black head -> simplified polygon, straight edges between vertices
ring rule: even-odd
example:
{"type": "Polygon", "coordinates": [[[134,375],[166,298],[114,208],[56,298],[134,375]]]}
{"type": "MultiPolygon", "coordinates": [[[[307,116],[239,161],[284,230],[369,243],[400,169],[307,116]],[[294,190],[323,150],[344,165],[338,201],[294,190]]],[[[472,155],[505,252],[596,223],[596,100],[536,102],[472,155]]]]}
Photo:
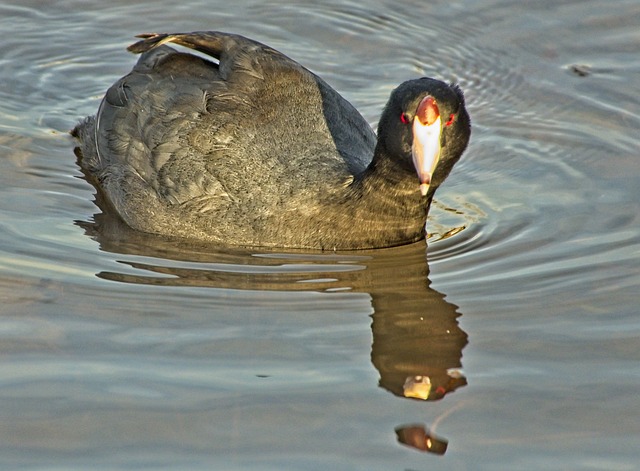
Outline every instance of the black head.
{"type": "Polygon", "coordinates": [[[430,194],[442,183],[466,148],[470,137],[470,119],[465,108],[463,93],[456,85],[449,85],[444,82],[429,78],[421,78],[405,82],[393,91],[381,117],[378,128],[378,145],[386,156],[394,160],[396,164],[417,176],[417,182],[423,195],[430,194]]]}

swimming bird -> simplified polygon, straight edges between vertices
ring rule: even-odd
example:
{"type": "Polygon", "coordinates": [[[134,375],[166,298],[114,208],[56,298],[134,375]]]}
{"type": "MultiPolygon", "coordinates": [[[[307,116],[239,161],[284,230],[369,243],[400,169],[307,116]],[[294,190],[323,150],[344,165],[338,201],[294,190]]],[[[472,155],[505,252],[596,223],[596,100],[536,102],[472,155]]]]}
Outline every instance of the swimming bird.
{"type": "Polygon", "coordinates": [[[84,119],[71,133],[79,140],[77,152],[82,170],[107,203],[128,225],[139,231],[232,246],[347,250],[390,247],[425,239],[425,225],[432,197],[466,149],[472,131],[462,92],[457,85],[426,77],[408,80],[393,90],[379,120],[377,136],[362,115],[325,81],[295,61],[271,47],[239,35],[220,32],[195,32],[175,34],[143,34],[128,50],[141,55],[133,70],[108,89],[95,116],[84,119]],[[170,42],[194,50],[200,55],[168,46],[170,42]]]}

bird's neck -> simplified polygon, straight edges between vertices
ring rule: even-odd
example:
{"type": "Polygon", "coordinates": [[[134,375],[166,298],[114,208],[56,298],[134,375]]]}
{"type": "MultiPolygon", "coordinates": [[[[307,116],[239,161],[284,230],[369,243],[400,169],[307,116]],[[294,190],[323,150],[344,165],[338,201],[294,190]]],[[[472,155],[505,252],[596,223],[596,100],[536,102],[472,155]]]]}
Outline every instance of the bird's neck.
{"type": "Polygon", "coordinates": [[[425,225],[433,191],[429,192],[426,197],[421,195],[417,176],[412,168],[404,168],[390,158],[384,149],[378,146],[374,157],[370,165],[362,174],[358,175],[352,186],[353,216],[353,223],[361,226],[358,230],[369,234],[373,237],[385,238],[392,245],[399,245],[413,242],[424,238],[426,234],[425,225]]]}

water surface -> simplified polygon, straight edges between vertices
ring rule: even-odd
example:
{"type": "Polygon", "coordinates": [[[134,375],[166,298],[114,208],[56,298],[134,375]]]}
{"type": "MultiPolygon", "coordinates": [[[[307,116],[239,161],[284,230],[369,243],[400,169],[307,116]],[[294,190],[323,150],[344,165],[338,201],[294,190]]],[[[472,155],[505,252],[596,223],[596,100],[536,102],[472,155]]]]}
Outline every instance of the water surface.
{"type": "Polygon", "coordinates": [[[5,469],[219,469],[232,470],[635,469],[640,458],[640,319],[638,315],[640,275],[639,159],[640,6],[636,0],[563,2],[499,0],[428,2],[245,2],[108,2],[63,0],[47,3],[15,0],[0,5],[0,25],[4,34],[0,57],[0,468],[5,469]],[[429,222],[430,241],[400,248],[350,253],[252,251],[172,242],[131,231],[93,205],[94,189],[81,178],[67,133],[81,117],[94,113],[106,88],[129,69],[136,59],[124,50],[138,32],[210,30],[234,31],[271,44],[321,75],[353,103],[374,126],[391,89],[407,78],[426,75],[461,83],[474,124],[471,146],[437,196],[429,222]],[[429,433],[432,453],[421,450],[429,433]]]}

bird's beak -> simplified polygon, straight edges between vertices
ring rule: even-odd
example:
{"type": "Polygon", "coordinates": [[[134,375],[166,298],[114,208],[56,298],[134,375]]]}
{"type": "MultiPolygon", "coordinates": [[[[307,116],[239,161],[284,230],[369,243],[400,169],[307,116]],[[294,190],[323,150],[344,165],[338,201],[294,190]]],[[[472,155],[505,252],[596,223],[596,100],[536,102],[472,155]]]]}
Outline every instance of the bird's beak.
{"type": "Polygon", "coordinates": [[[420,191],[423,196],[427,194],[433,175],[440,158],[441,143],[441,120],[439,110],[434,97],[427,96],[420,103],[413,121],[413,135],[412,156],[414,165],[419,178],[420,186],[420,191]]]}

